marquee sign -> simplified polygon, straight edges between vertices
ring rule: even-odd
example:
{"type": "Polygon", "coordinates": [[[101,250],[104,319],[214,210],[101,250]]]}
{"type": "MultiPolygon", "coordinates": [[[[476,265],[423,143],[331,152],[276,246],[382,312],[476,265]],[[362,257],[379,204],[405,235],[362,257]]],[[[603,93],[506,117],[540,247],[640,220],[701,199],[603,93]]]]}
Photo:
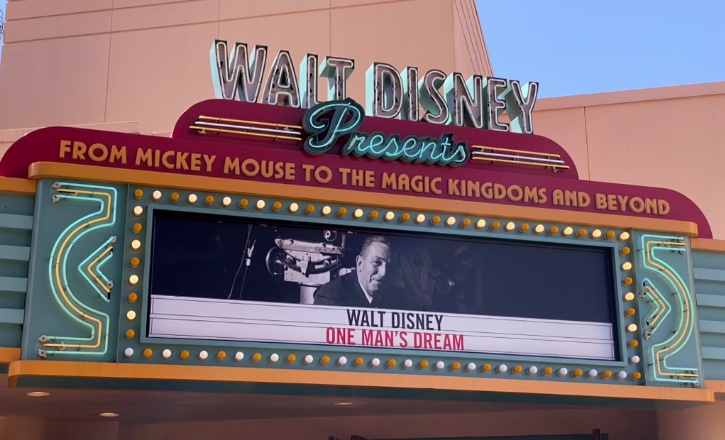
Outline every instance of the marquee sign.
{"type": "MultiPolygon", "coordinates": [[[[398,118],[435,124],[447,124],[506,132],[533,133],[532,115],[538,92],[538,83],[532,82],[522,86],[520,81],[474,75],[465,80],[462,74],[455,72],[447,75],[439,69],[433,69],[420,76],[418,67],[407,66],[401,73],[391,64],[374,62],[366,72],[366,114],[382,118],[398,118]],[[420,107],[425,111],[421,118],[420,107]],[[509,121],[502,116],[505,112],[509,121]]],[[[308,53],[300,64],[298,76],[289,51],[281,50],[270,66],[265,87],[260,102],[272,105],[284,104],[296,108],[311,108],[318,104],[318,82],[320,77],[328,78],[327,100],[343,100],[347,98],[346,85],[355,68],[355,60],[347,58],[327,56],[319,67],[318,55],[308,53]]],[[[235,43],[230,55],[225,40],[216,40],[210,50],[212,75],[216,98],[252,102],[260,101],[260,89],[266,67],[267,46],[254,46],[251,56],[246,43],[235,43]]]]}
{"type": "Polygon", "coordinates": [[[219,178],[227,180],[303,186],[317,188],[360,190],[387,195],[402,195],[455,202],[473,202],[486,209],[498,206],[542,208],[579,215],[598,214],[612,215],[617,224],[632,225],[620,216],[686,221],[696,225],[695,235],[707,238],[712,236],[708,222],[700,210],[691,200],[672,190],[592,181],[579,179],[575,164],[563,148],[545,137],[454,127],[447,127],[403,121],[366,117],[355,130],[360,137],[342,135],[322,154],[304,154],[304,144],[318,138],[303,132],[302,123],[307,110],[228,101],[210,100],[194,105],[181,116],[170,139],[69,128],[46,128],[27,135],[10,148],[0,163],[0,174],[9,177],[25,177],[29,166],[35,162],[52,162],[219,178]],[[363,145],[361,138],[373,133],[389,133],[402,139],[428,139],[428,150],[421,150],[419,142],[406,149],[418,151],[402,161],[403,143],[397,150],[387,144],[363,145]],[[450,133],[449,153],[439,156],[435,162],[470,154],[470,160],[457,167],[424,166],[434,159],[417,156],[426,151],[441,154],[440,146],[450,133]],[[341,150],[350,139],[354,142],[347,154],[341,150]],[[385,160],[385,154],[390,152],[400,160],[385,160]],[[377,156],[384,160],[365,160],[377,156]],[[463,142],[469,151],[463,153],[463,142]]]}
{"type": "Polygon", "coordinates": [[[409,136],[403,139],[397,133],[389,136],[379,132],[371,134],[354,131],[363,123],[363,108],[350,99],[334,101],[317,105],[308,111],[303,118],[303,127],[308,136],[304,143],[304,150],[311,154],[324,154],[343,136],[350,135],[348,140],[342,147],[341,154],[389,160],[400,160],[404,162],[443,165],[460,166],[468,161],[470,154],[465,142],[456,143],[451,134],[444,134],[439,139],[427,137],[423,138],[409,136]]]}
{"type": "Polygon", "coordinates": [[[558,245],[520,242],[508,243],[493,240],[440,238],[426,234],[395,233],[374,228],[332,228],[328,225],[302,227],[270,220],[251,222],[228,216],[195,215],[154,206],[149,269],[150,320],[148,330],[149,337],[200,339],[243,340],[388,348],[570,357],[613,360],[617,358],[613,295],[612,253],[610,247],[558,245]],[[385,253],[378,262],[369,257],[365,241],[374,236],[382,241],[374,249],[385,253]],[[509,278],[519,265],[526,265],[529,278],[514,281],[509,278]],[[370,289],[365,278],[369,272],[381,289],[370,289]],[[367,301],[365,294],[369,290],[377,290],[367,301]],[[586,291],[580,290],[583,282],[590,284],[586,291]],[[542,301],[549,291],[558,293],[542,301]],[[200,231],[188,238],[190,230],[200,231]]]}
{"type": "MultiPolygon", "coordinates": [[[[170,138],[57,127],[38,130],[18,140],[0,161],[0,176],[37,180],[28,281],[28,306],[23,331],[23,360],[243,368],[508,378],[532,381],[678,387],[703,387],[689,255],[689,238],[712,236],[703,213],[686,197],[671,190],[582,180],[568,152],[548,138],[493,129],[483,130],[457,124],[445,125],[397,119],[384,114],[391,102],[367,109],[343,95],[347,64],[330,59],[322,73],[334,78],[333,97],[320,103],[296,79],[288,54],[281,52],[269,73],[264,102],[286,96],[292,106],[256,104],[264,70],[263,51],[256,47],[253,62],[240,44],[229,61],[224,43],[215,45],[225,99],[199,102],[181,115],[170,138]]],[[[372,72],[373,95],[389,96],[395,73],[378,66],[372,72]]],[[[307,57],[308,72],[314,71],[315,57],[307,57]]]]}

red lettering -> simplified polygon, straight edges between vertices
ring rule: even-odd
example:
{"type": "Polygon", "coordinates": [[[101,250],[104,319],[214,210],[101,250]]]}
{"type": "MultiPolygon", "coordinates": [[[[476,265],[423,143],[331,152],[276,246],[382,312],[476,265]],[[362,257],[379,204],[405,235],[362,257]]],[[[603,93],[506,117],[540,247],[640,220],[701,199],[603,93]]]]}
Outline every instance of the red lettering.
{"type": "Polygon", "coordinates": [[[345,345],[355,345],[354,338],[354,332],[355,330],[351,328],[346,328],[348,329],[343,329],[344,331],[345,345]]]}
{"type": "Polygon", "coordinates": [[[385,331],[385,346],[388,347],[392,347],[395,345],[394,342],[394,332],[392,331],[385,331]]]}
{"type": "Polygon", "coordinates": [[[342,345],[355,345],[354,336],[355,329],[349,328],[338,328],[328,327],[326,330],[326,340],[327,344],[342,345]]]}
{"type": "Polygon", "coordinates": [[[362,345],[373,345],[373,331],[371,330],[362,330],[362,345]]]}
{"type": "Polygon", "coordinates": [[[460,351],[464,351],[464,339],[463,335],[453,335],[453,349],[456,350],[460,351]]]}
{"type": "Polygon", "coordinates": [[[399,345],[401,348],[405,348],[408,346],[407,337],[407,332],[403,331],[399,334],[401,342],[400,341],[399,345]]]}
{"type": "MultiPolygon", "coordinates": [[[[459,335],[432,333],[425,333],[413,332],[413,348],[426,349],[464,351],[464,335],[459,335]]],[[[407,336],[407,332],[401,332],[400,336],[402,341],[399,346],[404,348],[408,346],[407,336]]]]}

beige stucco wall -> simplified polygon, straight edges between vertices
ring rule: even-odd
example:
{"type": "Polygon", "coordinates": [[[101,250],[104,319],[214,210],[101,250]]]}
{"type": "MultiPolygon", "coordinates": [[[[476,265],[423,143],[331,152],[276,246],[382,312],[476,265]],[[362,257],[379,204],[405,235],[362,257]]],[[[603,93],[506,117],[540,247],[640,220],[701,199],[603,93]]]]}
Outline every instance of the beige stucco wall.
{"type": "MultiPolygon", "coordinates": [[[[714,404],[701,406],[685,409],[660,411],[657,416],[657,431],[659,440],[720,440],[725,438],[725,419],[722,414],[725,414],[725,402],[720,401],[714,404]]],[[[719,395],[718,400],[723,399],[719,395]]]]}
{"type": "MultiPolygon", "coordinates": [[[[208,52],[215,38],[269,46],[268,64],[280,49],[288,49],[297,60],[309,53],[350,57],[356,59],[356,71],[349,82],[350,95],[363,99],[365,69],[374,61],[386,61],[401,69],[408,65],[429,69],[490,74],[490,65],[474,4],[468,0],[318,0],[265,2],[232,0],[11,0],[8,4],[7,35],[0,72],[0,152],[30,128],[51,125],[87,125],[121,131],[167,134],[180,113],[195,102],[213,97],[208,52]]],[[[716,110],[723,107],[725,83],[539,100],[534,121],[536,132],[554,139],[571,153],[583,178],[673,188],[690,197],[705,211],[716,237],[725,238],[725,208],[713,194],[724,183],[718,169],[725,152],[717,143],[723,136],[725,113],[716,110]]]]}
{"type": "Polygon", "coordinates": [[[725,196],[721,193],[725,185],[725,175],[722,171],[722,165],[725,161],[725,111],[725,82],[539,100],[534,118],[535,131],[560,143],[572,156],[583,179],[669,188],[681,192],[690,198],[703,210],[711,225],[715,238],[725,239],[725,196]]]}
{"type": "MultiPolygon", "coordinates": [[[[279,50],[288,49],[296,61],[308,53],[355,58],[356,70],[348,84],[350,96],[363,100],[365,71],[372,61],[386,61],[401,69],[411,64],[423,71],[436,67],[446,72],[491,74],[490,65],[473,0],[319,0],[262,2],[247,0],[9,0],[5,49],[0,70],[0,153],[31,128],[52,125],[90,125],[94,128],[168,135],[178,115],[195,102],[214,97],[209,64],[210,43],[217,38],[269,46],[268,65],[279,50]]],[[[725,209],[716,192],[725,182],[718,169],[725,153],[717,144],[723,137],[725,83],[539,100],[534,120],[536,132],[555,139],[573,156],[582,178],[672,188],[693,199],[706,213],[716,238],[725,238],[725,209]]],[[[525,81],[536,78],[513,78],[525,81]]]]}
{"type": "Polygon", "coordinates": [[[466,74],[490,72],[483,42],[473,0],[283,0],[267,1],[245,0],[50,0],[12,0],[8,3],[6,39],[0,73],[0,130],[43,126],[135,122],[142,133],[169,133],[179,114],[196,102],[214,97],[210,74],[209,51],[214,39],[226,39],[229,43],[242,42],[269,46],[268,66],[279,50],[287,49],[298,62],[308,53],[318,54],[321,60],[327,55],[355,58],[356,69],[349,83],[349,93],[362,101],[366,68],[374,61],[388,62],[402,70],[406,66],[417,66],[422,72],[436,67],[447,72],[459,70],[466,74]]]}

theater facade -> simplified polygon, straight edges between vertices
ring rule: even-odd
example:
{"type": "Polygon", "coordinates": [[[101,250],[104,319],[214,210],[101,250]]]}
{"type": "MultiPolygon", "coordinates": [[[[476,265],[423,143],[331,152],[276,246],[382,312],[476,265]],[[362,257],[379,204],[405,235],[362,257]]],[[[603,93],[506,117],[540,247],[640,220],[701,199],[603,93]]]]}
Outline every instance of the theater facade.
{"type": "Polygon", "coordinates": [[[168,137],[61,125],[35,129],[13,141],[0,161],[0,361],[4,379],[1,430],[10,438],[195,438],[199,437],[383,439],[631,439],[720,438],[725,351],[725,244],[715,238],[707,211],[685,194],[666,187],[595,180],[565,146],[537,130],[537,82],[378,61],[363,66],[353,58],[293,51],[216,38],[207,42],[214,99],[201,100],[180,113],[168,137]]]}

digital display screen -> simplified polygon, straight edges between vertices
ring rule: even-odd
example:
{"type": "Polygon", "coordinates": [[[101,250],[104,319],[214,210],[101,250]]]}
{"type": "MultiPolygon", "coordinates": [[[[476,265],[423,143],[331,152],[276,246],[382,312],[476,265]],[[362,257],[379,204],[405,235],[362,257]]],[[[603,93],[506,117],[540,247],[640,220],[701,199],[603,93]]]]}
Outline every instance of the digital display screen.
{"type": "Polygon", "coordinates": [[[519,240],[500,240],[438,234],[260,220],[246,218],[154,210],[149,289],[149,337],[276,342],[527,355],[617,360],[612,248],[603,246],[567,245],[519,240]]]}

